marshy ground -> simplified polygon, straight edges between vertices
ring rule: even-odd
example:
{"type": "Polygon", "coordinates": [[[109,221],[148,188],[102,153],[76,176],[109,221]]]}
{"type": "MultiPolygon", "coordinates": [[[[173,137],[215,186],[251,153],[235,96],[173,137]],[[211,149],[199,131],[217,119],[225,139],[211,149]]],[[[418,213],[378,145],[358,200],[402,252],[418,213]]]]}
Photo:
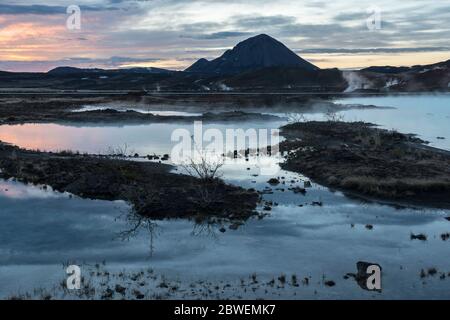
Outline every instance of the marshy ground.
{"type": "Polygon", "coordinates": [[[43,185],[48,185],[61,192],[68,192],[85,198],[107,200],[124,200],[132,204],[134,212],[142,216],[153,219],[176,218],[192,218],[199,220],[219,219],[244,220],[255,214],[256,206],[260,196],[254,191],[248,191],[242,188],[228,185],[217,179],[198,179],[192,176],[170,173],[171,166],[152,162],[140,162],[103,156],[96,156],[69,152],[51,153],[25,150],[0,142],[0,165],[2,169],[0,177],[4,179],[15,178],[22,182],[43,185]]]}
{"type": "Polygon", "coordinates": [[[282,150],[290,152],[286,162],[282,165],[285,169],[303,173],[321,184],[353,194],[380,200],[394,201],[443,208],[450,208],[450,152],[426,146],[424,141],[412,135],[377,128],[372,124],[357,122],[340,122],[336,121],[318,122],[313,121],[288,125],[282,128],[282,134],[288,139],[282,143],[282,150]]]}

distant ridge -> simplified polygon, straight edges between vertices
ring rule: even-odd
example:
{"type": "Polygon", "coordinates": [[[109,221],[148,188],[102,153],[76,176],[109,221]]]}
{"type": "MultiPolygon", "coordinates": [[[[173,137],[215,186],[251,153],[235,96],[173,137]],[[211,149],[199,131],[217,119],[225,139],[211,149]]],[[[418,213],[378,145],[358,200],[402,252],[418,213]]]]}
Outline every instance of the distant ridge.
{"type": "Polygon", "coordinates": [[[450,60],[445,61],[432,64],[426,65],[417,65],[409,67],[382,66],[373,66],[366,68],[360,70],[362,71],[389,74],[396,74],[408,72],[418,72],[426,70],[447,69],[450,67],[450,60]]]}
{"type": "Polygon", "coordinates": [[[58,67],[51,70],[46,73],[53,75],[65,75],[76,74],[101,73],[140,73],[147,74],[152,73],[150,74],[159,73],[171,73],[176,72],[170,70],[158,68],[139,68],[117,69],[110,69],[88,68],[80,68],[65,66],[61,66],[63,67],[58,67]]]}
{"type": "Polygon", "coordinates": [[[218,74],[222,75],[231,74],[237,74],[246,71],[251,71],[263,68],[274,67],[296,67],[311,71],[315,70],[319,70],[319,68],[300,57],[289,49],[283,44],[275,39],[265,34],[262,34],[243,41],[238,44],[231,50],[227,50],[222,56],[211,61],[202,58],[184,71],[195,73],[218,74]]]}

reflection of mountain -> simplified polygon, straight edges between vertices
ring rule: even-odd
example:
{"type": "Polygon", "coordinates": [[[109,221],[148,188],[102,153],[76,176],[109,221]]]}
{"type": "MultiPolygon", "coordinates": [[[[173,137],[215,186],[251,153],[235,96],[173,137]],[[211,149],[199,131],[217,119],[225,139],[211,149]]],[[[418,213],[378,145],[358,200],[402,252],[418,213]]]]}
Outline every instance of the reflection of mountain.
{"type": "Polygon", "coordinates": [[[450,90],[450,61],[424,66],[402,67],[372,67],[356,71],[341,71],[337,69],[320,69],[297,55],[280,42],[267,35],[260,35],[243,41],[214,60],[200,59],[184,71],[173,71],[156,68],[140,68],[105,70],[101,69],[82,69],[70,67],[58,67],[46,73],[22,73],[0,72],[0,88],[31,88],[73,90],[142,90],[151,91],[238,92],[349,92],[360,91],[383,92],[401,92],[446,91],[450,90]]]}

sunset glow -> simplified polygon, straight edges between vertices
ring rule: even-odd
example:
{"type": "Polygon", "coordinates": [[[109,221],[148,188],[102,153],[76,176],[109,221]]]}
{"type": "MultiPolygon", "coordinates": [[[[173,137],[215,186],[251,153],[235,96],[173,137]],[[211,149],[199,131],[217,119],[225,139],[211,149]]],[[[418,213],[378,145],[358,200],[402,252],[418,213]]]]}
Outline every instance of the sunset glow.
{"type": "Polygon", "coordinates": [[[57,66],[66,65],[82,67],[119,68],[136,67],[156,67],[182,70],[200,58],[214,58],[244,39],[260,33],[267,33],[283,42],[303,57],[323,68],[358,68],[374,65],[408,65],[434,63],[450,58],[448,21],[450,17],[449,2],[432,3],[419,0],[393,4],[387,1],[376,2],[381,11],[381,30],[368,30],[366,21],[369,17],[370,1],[361,1],[357,7],[348,0],[335,1],[331,3],[319,1],[304,1],[296,3],[285,1],[270,4],[270,12],[267,1],[225,2],[183,1],[120,1],[91,0],[80,1],[81,13],[81,30],[69,30],[66,26],[67,14],[66,9],[71,3],[64,1],[49,1],[44,4],[40,2],[19,1],[12,5],[5,1],[0,1],[0,70],[15,71],[47,71],[57,66]],[[377,49],[372,53],[366,51],[371,48],[377,49]]]}

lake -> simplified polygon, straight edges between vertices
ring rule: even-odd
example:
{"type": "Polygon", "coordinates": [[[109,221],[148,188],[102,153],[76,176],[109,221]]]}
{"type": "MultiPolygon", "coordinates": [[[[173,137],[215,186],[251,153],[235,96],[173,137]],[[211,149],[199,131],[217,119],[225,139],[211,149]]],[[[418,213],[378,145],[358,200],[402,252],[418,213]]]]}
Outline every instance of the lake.
{"type": "MultiPolygon", "coordinates": [[[[274,175],[287,183],[282,187],[273,189],[273,194],[264,194],[264,200],[276,202],[269,216],[262,219],[252,219],[237,230],[227,230],[224,234],[216,228],[202,228],[189,221],[157,221],[154,233],[144,229],[125,241],[118,235],[131,227],[126,218],[129,207],[123,201],[110,202],[83,199],[36,186],[31,186],[13,181],[0,181],[0,253],[0,298],[60,281],[65,275],[61,264],[70,261],[82,264],[92,264],[106,261],[107,265],[119,270],[136,270],[150,267],[169,278],[217,281],[247,278],[254,273],[265,279],[286,275],[296,274],[299,278],[310,277],[311,281],[308,287],[281,291],[276,298],[339,299],[343,298],[416,299],[450,298],[450,279],[440,280],[439,276],[422,279],[420,273],[422,269],[435,268],[440,272],[450,272],[449,241],[443,241],[439,235],[450,231],[450,222],[443,218],[450,216],[450,210],[400,208],[348,198],[343,194],[313,183],[305,195],[297,194],[287,189],[302,185],[308,178],[298,174],[280,170],[274,175]],[[358,287],[355,281],[343,278],[347,273],[355,272],[358,260],[381,264],[384,272],[382,293],[367,292],[358,287]],[[410,240],[411,233],[422,233],[428,235],[428,241],[410,240]],[[335,281],[337,286],[330,288],[323,286],[323,278],[335,281]]],[[[75,150],[94,153],[106,153],[109,147],[127,146],[141,155],[170,153],[174,143],[170,139],[173,130],[181,128],[192,130],[192,125],[164,124],[109,126],[77,126],[50,124],[35,124],[0,126],[0,140],[30,149],[51,150],[75,150]]],[[[362,104],[393,107],[393,109],[363,109],[342,111],[345,121],[369,121],[385,128],[407,133],[415,133],[437,147],[450,150],[450,95],[429,96],[362,97],[336,100],[338,104],[362,104]]],[[[264,191],[271,176],[262,175],[258,163],[230,159],[222,169],[223,178],[227,183],[264,191]]],[[[215,128],[223,131],[229,128],[275,129],[286,123],[286,121],[248,122],[244,124],[207,124],[204,128],[215,128]]],[[[325,119],[324,114],[307,114],[308,119],[325,119]]],[[[242,297],[252,297],[250,293],[241,292],[242,297]]]]}

